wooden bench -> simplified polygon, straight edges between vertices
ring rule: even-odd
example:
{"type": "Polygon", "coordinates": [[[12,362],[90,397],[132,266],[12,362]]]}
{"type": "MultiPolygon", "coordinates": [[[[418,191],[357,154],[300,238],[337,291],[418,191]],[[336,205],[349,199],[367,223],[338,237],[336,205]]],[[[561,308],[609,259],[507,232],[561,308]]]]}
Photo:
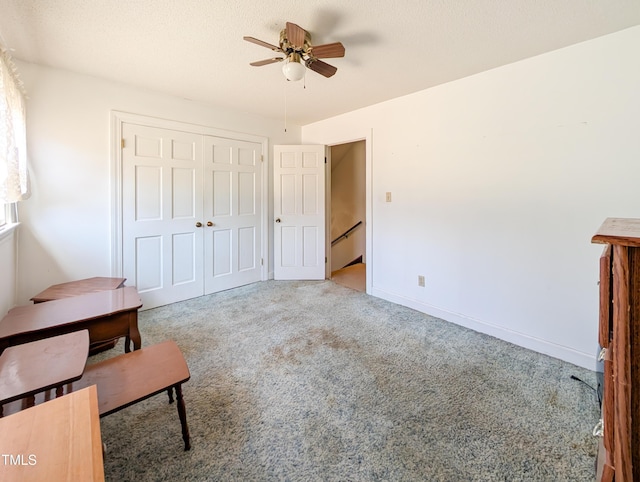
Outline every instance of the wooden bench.
{"type": "Polygon", "coordinates": [[[191,448],[184,401],[182,394],[182,384],[190,379],[190,374],[185,360],[179,348],[174,341],[167,341],[146,347],[87,366],[81,379],[72,383],[71,392],[93,385],[97,385],[99,415],[103,417],[139,402],[164,391],[175,389],[177,406],[186,451],[191,448]]]}

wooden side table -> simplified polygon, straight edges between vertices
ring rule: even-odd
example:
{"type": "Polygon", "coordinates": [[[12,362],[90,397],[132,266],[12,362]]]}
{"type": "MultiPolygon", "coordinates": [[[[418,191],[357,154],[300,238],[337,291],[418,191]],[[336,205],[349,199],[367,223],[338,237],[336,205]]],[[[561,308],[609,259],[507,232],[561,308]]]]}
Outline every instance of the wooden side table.
{"type": "Polygon", "coordinates": [[[26,399],[25,408],[34,406],[35,401],[35,394],[56,388],[56,397],[63,396],[63,386],[81,378],[85,367],[89,346],[89,335],[87,329],[67,334],[28,343],[8,348],[0,356],[0,417],[3,417],[3,405],[17,400],[26,399]]]}
{"type": "Polygon", "coordinates": [[[0,461],[0,480],[7,481],[37,482],[44,481],[73,481],[104,482],[103,457],[96,387],[92,386],[87,388],[35,406],[12,415],[0,419],[0,453],[3,457],[0,461]]]}
{"type": "Polygon", "coordinates": [[[174,341],[170,340],[128,353],[119,355],[87,366],[82,378],[72,384],[72,391],[96,384],[98,388],[98,405],[100,417],[109,415],[164,391],[174,389],[176,393],[176,405],[181,426],[185,450],[190,450],[191,446],[186,416],[186,410],[182,392],[182,384],[190,380],[190,373],[187,364],[181,351],[174,341]]]}
{"type": "MultiPolygon", "coordinates": [[[[53,285],[31,298],[34,304],[70,297],[103,291],[118,289],[123,287],[127,278],[99,277],[94,277],[53,285]]],[[[115,347],[117,340],[112,340],[107,342],[94,344],[91,347],[90,355],[92,355],[115,347]]]]}
{"type": "Polygon", "coordinates": [[[70,297],[103,291],[123,288],[126,278],[94,277],[90,278],[53,285],[31,298],[34,303],[40,303],[70,297]]]}
{"type": "Polygon", "coordinates": [[[104,291],[55,300],[44,303],[20,306],[10,310],[0,323],[0,351],[8,347],[61,334],[88,329],[91,344],[100,343],[126,336],[125,351],[130,352],[132,342],[134,350],[141,347],[141,339],[138,327],[138,309],[143,305],[135,287],[124,287],[120,289],[104,291]]]}

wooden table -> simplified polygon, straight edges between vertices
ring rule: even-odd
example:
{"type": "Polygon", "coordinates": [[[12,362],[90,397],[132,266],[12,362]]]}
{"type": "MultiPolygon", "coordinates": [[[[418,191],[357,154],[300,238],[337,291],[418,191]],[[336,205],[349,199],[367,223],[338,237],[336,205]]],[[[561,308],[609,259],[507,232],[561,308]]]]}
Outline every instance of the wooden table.
{"type": "Polygon", "coordinates": [[[57,398],[63,395],[63,386],[81,378],[85,367],[89,346],[89,335],[87,329],[67,334],[44,339],[8,348],[0,356],[0,417],[3,417],[3,405],[21,399],[26,399],[26,407],[32,407],[35,402],[35,394],[41,392],[55,388],[57,398]]]}
{"type": "Polygon", "coordinates": [[[98,344],[126,336],[125,352],[131,351],[130,343],[133,342],[133,349],[140,349],[141,339],[137,323],[138,309],[143,305],[135,287],[125,287],[120,289],[97,292],[31,305],[20,306],[12,309],[0,322],[0,352],[8,347],[66,333],[88,329],[91,344],[98,344]]]}
{"type": "Polygon", "coordinates": [[[117,289],[123,287],[126,278],[95,277],[53,285],[31,298],[34,303],[39,303],[102,291],[117,289]]]}
{"type": "MultiPolygon", "coordinates": [[[[84,279],[53,285],[31,298],[34,303],[39,303],[96,292],[122,288],[127,278],[97,277],[92,278],[84,279]]],[[[107,342],[99,344],[94,344],[91,348],[90,354],[95,354],[113,348],[116,344],[118,340],[112,340],[107,342]]]]}
{"type": "Polygon", "coordinates": [[[103,459],[96,386],[92,386],[0,419],[0,481],[40,482],[75,481],[100,482],[104,481],[103,459]]]}
{"type": "Polygon", "coordinates": [[[191,449],[190,439],[186,416],[185,404],[182,393],[182,384],[190,379],[190,372],[181,351],[174,341],[171,340],[152,345],[129,353],[116,356],[94,364],[87,365],[82,378],[72,384],[72,391],[96,384],[98,388],[98,405],[101,418],[169,389],[175,389],[177,409],[181,425],[185,451],[191,449]]]}

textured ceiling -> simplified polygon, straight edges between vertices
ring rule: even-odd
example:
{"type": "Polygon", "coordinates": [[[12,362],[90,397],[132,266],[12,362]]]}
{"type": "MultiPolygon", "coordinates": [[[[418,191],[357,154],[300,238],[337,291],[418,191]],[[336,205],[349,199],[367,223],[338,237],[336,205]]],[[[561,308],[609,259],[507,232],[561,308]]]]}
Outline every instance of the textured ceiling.
{"type": "Polygon", "coordinates": [[[640,24],[640,0],[307,0],[303,1],[279,0],[0,0],[0,39],[17,59],[113,80],[215,105],[233,108],[281,120],[286,107],[289,122],[302,125],[362,107],[640,24]],[[346,57],[327,61],[339,68],[335,76],[328,79],[308,70],[306,85],[284,81],[279,64],[251,68],[249,62],[272,57],[271,50],[243,41],[242,36],[252,36],[275,45],[286,20],[296,23],[311,32],[314,44],[342,41],[346,49],[346,57]]]}

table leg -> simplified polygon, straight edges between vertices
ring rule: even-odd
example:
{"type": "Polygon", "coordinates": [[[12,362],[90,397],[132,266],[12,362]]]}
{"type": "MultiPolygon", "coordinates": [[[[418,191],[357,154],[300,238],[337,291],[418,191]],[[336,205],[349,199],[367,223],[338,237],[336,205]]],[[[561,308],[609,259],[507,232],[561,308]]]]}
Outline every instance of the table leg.
{"type": "Polygon", "coordinates": [[[133,349],[137,350],[141,348],[141,336],[138,327],[138,315],[137,311],[129,313],[129,335],[130,339],[133,343],[133,349]]]}
{"type": "Polygon", "coordinates": [[[176,393],[177,407],[182,429],[182,434],[185,445],[185,451],[187,451],[191,448],[189,432],[186,417],[186,412],[184,400],[183,398],[181,384],[178,384],[174,386],[176,393]]]}
{"type": "Polygon", "coordinates": [[[35,404],[35,395],[32,395],[26,398],[26,404],[27,408],[33,407],[35,404]]]}
{"type": "Polygon", "coordinates": [[[63,396],[64,392],[64,387],[65,386],[61,385],[56,388],[56,398],[63,396]]]}

